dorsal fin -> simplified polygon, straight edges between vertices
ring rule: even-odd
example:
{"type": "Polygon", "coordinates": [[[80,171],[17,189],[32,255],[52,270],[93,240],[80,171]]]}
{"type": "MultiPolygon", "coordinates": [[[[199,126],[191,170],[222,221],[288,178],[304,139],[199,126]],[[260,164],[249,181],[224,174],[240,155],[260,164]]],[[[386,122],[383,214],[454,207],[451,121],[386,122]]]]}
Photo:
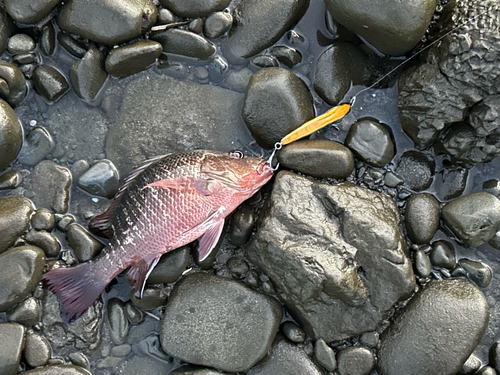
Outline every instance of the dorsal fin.
{"type": "Polygon", "coordinates": [[[94,217],[89,223],[88,227],[91,232],[99,236],[107,238],[111,238],[114,233],[111,224],[111,220],[120,201],[124,193],[133,180],[142,172],[152,164],[157,161],[168,155],[155,156],[144,161],[137,165],[124,180],[122,185],[119,189],[106,211],[101,214],[94,217]]]}

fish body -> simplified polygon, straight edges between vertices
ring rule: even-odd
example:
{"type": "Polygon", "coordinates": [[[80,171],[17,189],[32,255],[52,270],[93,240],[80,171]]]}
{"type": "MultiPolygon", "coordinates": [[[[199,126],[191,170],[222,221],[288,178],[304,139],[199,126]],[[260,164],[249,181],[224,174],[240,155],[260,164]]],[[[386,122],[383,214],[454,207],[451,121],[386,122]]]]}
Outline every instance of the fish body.
{"type": "Polygon", "coordinates": [[[199,246],[199,258],[204,259],[216,245],[223,229],[225,217],[244,201],[250,197],[272,177],[273,168],[261,158],[244,157],[240,151],[228,153],[201,150],[153,158],[143,163],[127,178],[106,212],[94,218],[88,226],[95,233],[112,239],[100,255],[91,261],[72,267],[54,269],[42,276],[48,286],[58,297],[61,303],[62,317],[69,321],[74,320],[84,313],[114,277],[128,268],[127,276],[134,284],[136,291],[142,292],[147,277],[162,255],[167,252],[185,245],[200,237],[199,246]]]}

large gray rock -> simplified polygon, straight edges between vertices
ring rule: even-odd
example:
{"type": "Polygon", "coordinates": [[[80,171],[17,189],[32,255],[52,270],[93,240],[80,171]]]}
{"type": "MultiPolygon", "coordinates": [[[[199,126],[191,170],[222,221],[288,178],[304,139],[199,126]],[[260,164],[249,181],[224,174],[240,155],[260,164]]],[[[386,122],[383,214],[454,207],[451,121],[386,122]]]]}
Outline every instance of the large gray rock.
{"type": "Polygon", "coordinates": [[[68,365],[57,365],[53,366],[46,366],[37,368],[24,372],[24,374],[31,375],[92,375],[90,371],[78,366],[68,365]]]}
{"type": "Polygon", "coordinates": [[[293,316],[299,320],[310,335],[315,339],[322,338],[327,342],[345,339],[376,328],[393,304],[408,297],[413,292],[415,284],[411,263],[408,257],[405,243],[399,228],[399,213],[393,201],[385,195],[347,183],[332,185],[315,182],[288,172],[280,172],[277,177],[260,227],[247,249],[248,257],[270,277],[276,287],[278,295],[284,302],[293,316]]]}
{"type": "Polygon", "coordinates": [[[398,0],[360,0],[356,1],[342,0],[325,0],[326,6],[335,20],[348,29],[359,35],[381,52],[386,54],[399,56],[411,50],[420,41],[429,25],[437,4],[437,0],[413,0],[402,2],[398,0]]]}
{"type": "Polygon", "coordinates": [[[177,283],[171,293],[163,317],[160,339],[162,347],[167,353],[186,362],[215,368],[230,372],[246,371],[266,355],[278,330],[282,314],[280,304],[275,300],[257,292],[234,280],[203,273],[195,273],[187,276],[177,283]]]}
{"type": "Polygon", "coordinates": [[[25,329],[22,325],[13,323],[0,323],[0,338],[2,345],[2,349],[0,352],[0,373],[3,375],[15,375],[19,373],[19,367],[21,359],[24,342],[25,329]]]}
{"type": "Polygon", "coordinates": [[[5,9],[12,18],[16,21],[23,23],[32,23],[36,22],[40,20],[48,14],[61,0],[5,0],[4,5],[5,9]]]}
{"type": "Polygon", "coordinates": [[[0,233],[2,233],[0,240],[0,253],[5,251],[14,244],[18,237],[25,233],[27,231],[31,215],[34,209],[33,203],[28,199],[16,196],[8,197],[0,199],[0,233]]]}
{"type": "Polygon", "coordinates": [[[15,160],[19,152],[20,152],[23,141],[23,132],[21,124],[16,114],[9,104],[0,98],[0,156],[1,154],[0,163],[0,171],[2,171],[8,167],[11,162],[15,160]]]}
{"type": "Polygon", "coordinates": [[[437,374],[448,375],[456,374],[478,344],[486,329],[488,323],[489,311],[487,302],[481,291],[469,282],[463,279],[436,281],[427,284],[415,295],[381,336],[381,346],[379,352],[378,370],[380,375],[433,375],[437,374]]]}

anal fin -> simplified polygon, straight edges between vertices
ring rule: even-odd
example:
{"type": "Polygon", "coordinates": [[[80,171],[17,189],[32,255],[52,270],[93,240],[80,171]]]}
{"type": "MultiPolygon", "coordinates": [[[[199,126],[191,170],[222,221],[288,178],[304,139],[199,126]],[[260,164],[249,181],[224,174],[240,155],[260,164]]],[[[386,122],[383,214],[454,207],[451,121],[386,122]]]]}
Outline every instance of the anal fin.
{"type": "Polygon", "coordinates": [[[214,223],[202,236],[199,240],[199,248],[198,246],[199,260],[201,261],[205,260],[210,253],[216,246],[221,235],[224,225],[224,218],[214,223]]]}
{"type": "Polygon", "coordinates": [[[148,261],[141,259],[132,264],[129,269],[127,273],[127,278],[133,282],[135,291],[139,292],[139,296],[142,298],[147,278],[150,274],[158,262],[161,257],[157,257],[152,260],[148,261]]]}

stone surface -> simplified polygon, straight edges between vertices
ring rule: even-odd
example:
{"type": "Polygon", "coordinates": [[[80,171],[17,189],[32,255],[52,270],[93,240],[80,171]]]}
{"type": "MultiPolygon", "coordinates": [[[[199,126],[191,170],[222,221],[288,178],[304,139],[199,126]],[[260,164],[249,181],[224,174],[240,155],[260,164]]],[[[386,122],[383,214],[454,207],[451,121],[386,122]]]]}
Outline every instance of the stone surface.
{"type": "Polygon", "coordinates": [[[160,55],[163,49],[160,43],[149,40],[142,40],[135,43],[112,49],[105,59],[105,70],[111,75],[119,78],[123,78],[146,69],[149,65],[153,64],[160,55]]]}
{"type": "Polygon", "coordinates": [[[69,85],[65,77],[58,70],[51,66],[47,65],[40,65],[33,71],[32,81],[36,92],[50,102],[56,102],[68,91],[69,85]]]}
{"type": "Polygon", "coordinates": [[[61,245],[56,237],[52,234],[46,231],[31,230],[25,235],[25,239],[27,243],[34,245],[42,249],[47,257],[57,257],[59,254],[61,249],[61,245]]]}
{"type": "Polygon", "coordinates": [[[481,262],[471,260],[469,259],[463,258],[458,261],[459,266],[460,266],[465,270],[470,281],[474,282],[477,286],[482,288],[486,288],[490,285],[492,278],[492,271],[490,267],[485,264],[481,262]]]}
{"type": "Polygon", "coordinates": [[[151,286],[145,288],[141,298],[132,290],[130,294],[130,299],[133,304],[138,308],[142,310],[152,310],[158,307],[165,305],[167,298],[165,291],[162,287],[158,286],[151,286]]]}
{"type": "Polygon", "coordinates": [[[268,0],[246,0],[239,3],[234,10],[233,15],[234,19],[233,26],[228,37],[223,43],[221,48],[224,56],[230,61],[234,63],[241,63],[245,58],[249,58],[278,41],[285,32],[294,24],[299,21],[309,6],[309,0],[284,0],[280,1],[268,0]]]}
{"type": "Polygon", "coordinates": [[[11,189],[13,189],[20,185],[23,180],[23,176],[20,172],[11,170],[8,170],[3,173],[0,174],[0,190],[11,189]]]}
{"type": "Polygon", "coordinates": [[[256,216],[251,208],[242,204],[231,216],[230,233],[230,239],[233,244],[237,246],[241,246],[247,243],[252,233],[256,223],[256,216]]]}
{"type": "Polygon", "coordinates": [[[3,287],[0,290],[0,312],[5,311],[18,303],[28,296],[35,288],[42,276],[45,264],[45,255],[42,250],[34,246],[21,246],[9,250],[0,255],[0,283],[3,287]]]}
{"type": "Polygon", "coordinates": [[[277,177],[260,226],[247,248],[247,257],[271,278],[280,298],[313,339],[321,338],[327,342],[344,339],[376,328],[393,304],[411,295],[415,286],[411,263],[408,258],[405,242],[398,228],[399,214],[393,201],[386,196],[348,183],[333,185],[323,184],[286,172],[280,172],[277,177]]]}
{"type": "Polygon", "coordinates": [[[24,339],[25,329],[22,325],[13,323],[0,323],[0,342],[2,342],[2,349],[0,352],[0,373],[3,375],[18,375],[20,362],[21,360],[22,350],[24,346],[24,339]]]}
{"type": "Polygon", "coordinates": [[[434,281],[427,284],[415,295],[381,336],[381,347],[379,353],[378,370],[380,375],[398,375],[403,374],[416,375],[454,374],[459,371],[463,364],[475,348],[486,329],[489,315],[489,310],[485,297],[474,285],[463,279],[434,281]],[[428,344],[433,341],[433,345],[428,344]]]}
{"type": "Polygon", "coordinates": [[[276,334],[281,317],[281,306],[273,299],[256,292],[233,280],[202,273],[195,273],[187,276],[177,283],[172,291],[164,313],[160,338],[162,347],[168,354],[190,363],[212,367],[230,372],[247,371],[267,353],[276,334]]]}
{"type": "Polygon", "coordinates": [[[439,203],[433,195],[428,193],[414,194],[407,202],[405,209],[405,224],[408,236],[415,244],[424,244],[429,242],[433,237],[438,229],[440,216],[440,210],[439,203]]]}
{"type": "Polygon", "coordinates": [[[8,314],[8,320],[11,322],[15,322],[23,325],[28,328],[38,323],[40,319],[40,305],[37,299],[33,297],[28,297],[17,305],[14,309],[10,310],[8,314]]]}
{"type": "Polygon", "coordinates": [[[23,141],[23,131],[17,115],[9,105],[8,103],[1,99],[0,100],[0,153],[2,156],[0,160],[0,171],[6,169],[12,161],[14,161],[21,149],[23,141]]]}
{"type": "Polygon", "coordinates": [[[443,207],[442,212],[443,218],[457,236],[464,242],[465,246],[472,247],[478,246],[492,239],[500,228],[500,200],[493,195],[485,192],[479,192],[465,195],[455,199],[443,207]]]}
{"type": "Polygon", "coordinates": [[[314,117],[311,94],[302,80],[289,71],[283,68],[266,68],[258,71],[252,75],[247,87],[242,115],[245,122],[253,136],[262,147],[269,148],[293,130],[314,117]]]}
{"type": "Polygon", "coordinates": [[[447,200],[458,197],[462,194],[465,189],[467,183],[468,175],[468,169],[459,167],[450,167],[441,171],[434,176],[434,186],[436,190],[437,197],[443,200],[447,200]]]}
{"type": "Polygon", "coordinates": [[[190,259],[190,250],[187,246],[164,254],[147,279],[147,284],[167,283],[171,283],[177,280],[182,273],[186,270],[190,259]]]}
{"type": "Polygon", "coordinates": [[[425,278],[429,276],[431,272],[432,268],[432,266],[431,262],[429,258],[425,252],[421,250],[417,250],[415,253],[415,268],[420,276],[425,278]]]}
{"type": "Polygon", "coordinates": [[[81,175],[76,182],[77,186],[90,194],[104,197],[110,199],[114,197],[118,190],[120,184],[118,171],[114,165],[110,160],[105,159],[99,161],[81,175]]]}
{"type": "Polygon", "coordinates": [[[13,19],[21,23],[34,23],[40,20],[48,14],[61,0],[5,0],[4,5],[7,12],[13,19]]]}
{"type": "Polygon", "coordinates": [[[397,162],[395,172],[402,177],[406,186],[415,191],[421,191],[427,189],[432,184],[435,166],[434,161],[427,155],[415,150],[411,150],[403,153],[397,162]]]}
{"type": "Polygon", "coordinates": [[[44,127],[34,127],[27,135],[23,143],[18,159],[20,163],[30,166],[34,166],[44,159],[55,147],[55,143],[49,132],[44,127]]]}
{"type": "Polygon", "coordinates": [[[55,218],[54,214],[50,211],[44,208],[36,209],[36,211],[30,218],[32,227],[37,230],[45,230],[50,231],[54,228],[55,222],[55,218]]]}
{"type": "Polygon", "coordinates": [[[68,365],[57,365],[53,366],[46,366],[34,369],[24,372],[24,374],[31,375],[93,375],[90,371],[78,366],[68,365]]]}
{"type": "Polygon", "coordinates": [[[162,44],[164,52],[197,58],[201,60],[206,60],[215,53],[215,46],[210,42],[201,36],[189,31],[180,29],[168,29],[152,34],[151,39],[152,39],[162,44]]]}
{"type": "Polygon", "coordinates": [[[50,345],[46,339],[42,336],[31,331],[27,332],[25,340],[24,356],[26,361],[31,367],[35,367],[42,366],[46,365],[51,357],[52,351],[50,345]]]}
{"type": "Polygon", "coordinates": [[[35,167],[31,176],[31,181],[32,187],[35,193],[33,200],[36,206],[47,208],[57,213],[65,213],[68,209],[69,194],[72,181],[71,174],[67,168],[60,166],[53,162],[48,160],[44,160],[35,167]]]}
{"type": "Polygon", "coordinates": [[[296,324],[290,321],[286,321],[280,326],[281,330],[287,339],[293,342],[298,343],[304,342],[304,341],[306,337],[305,332],[296,324]]]}
{"type": "Polygon", "coordinates": [[[207,38],[211,39],[215,39],[221,36],[228,31],[231,27],[233,22],[233,18],[229,12],[215,12],[206,18],[204,25],[204,34],[207,38]]]}
{"type": "Polygon", "coordinates": [[[7,84],[8,88],[8,93],[0,96],[12,106],[16,106],[20,104],[24,99],[26,95],[27,89],[26,84],[26,80],[22,72],[18,67],[13,64],[4,61],[0,61],[0,78],[4,80],[7,84]]]}
{"type": "Polygon", "coordinates": [[[34,40],[30,36],[26,34],[18,33],[10,37],[7,43],[7,51],[13,55],[21,53],[25,53],[33,51],[36,45],[34,40]]]}
{"type": "Polygon", "coordinates": [[[203,1],[193,0],[160,0],[160,3],[165,7],[173,12],[180,17],[202,17],[207,16],[214,12],[222,10],[230,4],[230,0],[207,0],[203,1]]]}
{"type": "Polygon", "coordinates": [[[22,197],[13,196],[0,199],[0,232],[2,235],[0,238],[0,253],[5,251],[14,244],[18,237],[25,233],[28,228],[30,216],[34,209],[33,203],[29,200],[22,197]]]}
{"type": "Polygon", "coordinates": [[[334,371],[337,367],[337,363],[333,349],[328,346],[322,339],[316,341],[314,348],[314,355],[316,360],[322,367],[328,371],[334,371]]]}
{"type": "Polygon", "coordinates": [[[302,60],[302,56],[300,52],[296,49],[292,48],[288,46],[283,46],[279,45],[271,47],[270,52],[273,56],[277,58],[278,61],[284,65],[289,68],[293,68],[295,65],[299,64],[302,60]]]}
{"type": "Polygon", "coordinates": [[[80,262],[84,262],[92,259],[99,254],[102,249],[104,248],[104,244],[99,241],[92,236],[85,228],[78,224],[74,223],[69,224],[66,230],[66,236],[68,243],[74,251],[75,255],[80,262]]]}
{"type": "Polygon", "coordinates": [[[338,365],[338,371],[339,375],[370,375],[375,366],[376,361],[374,354],[367,348],[360,346],[351,346],[339,352],[337,357],[338,365]]]}
{"type": "Polygon", "coordinates": [[[75,62],[71,67],[69,73],[69,78],[72,86],[76,94],[81,98],[88,101],[93,101],[103,86],[108,76],[104,68],[104,54],[94,46],[91,46],[80,61],[75,62]]]}
{"type": "Polygon", "coordinates": [[[279,152],[277,157],[282,167],[295,170],[304,174],[319,178],[330,178],[343,179],[349,176],[352,172],[354,168],[354,158],[351,151],[346,147],[336,142],[328,140],[321,140],[300,140],[286,146],[279,152]]]}
{"type": "Polygon", "coordinates": [[[123,344],[126,338],[129,331],[129,322],[126,316],[123,302],[117,298],[113,298],[108,301],[107,309],[109,328],[109,333],[112,340],[115,345],[123,344]]]}
{"type": "Polygon", "coordinates": [[[456,257],[455,250],[453,246],[449,241],[439,240],[432,243],[432,249],[430,253],[430,259],[433,265],[439,267],[450,269],[454,268],[456,264],[456,257]]]}

